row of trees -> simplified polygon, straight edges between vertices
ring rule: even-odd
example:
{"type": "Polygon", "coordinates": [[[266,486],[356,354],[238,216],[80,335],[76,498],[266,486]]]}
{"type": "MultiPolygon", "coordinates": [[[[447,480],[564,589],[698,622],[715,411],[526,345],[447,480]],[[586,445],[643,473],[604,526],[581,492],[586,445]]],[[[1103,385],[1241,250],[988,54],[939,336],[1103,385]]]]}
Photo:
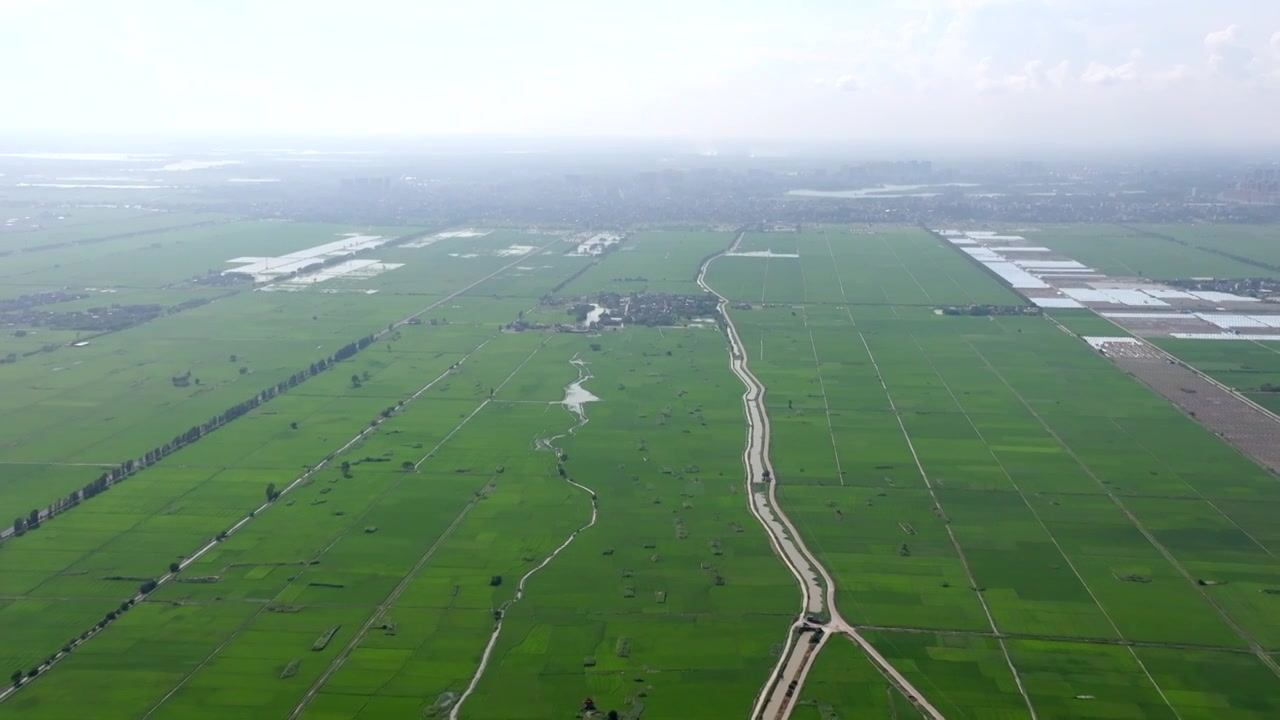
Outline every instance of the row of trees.
{"type": "Polygon", "coordinates": [[[137,472],[159,461],[185,446],[195,442],[208,433],[250,412],[264,403],[344,360],[351,358],[376,340],[376,335],[367,335],[340,348],[332,355],[312,363],[306,368],[234,405],[203,423],[193,426],[164,443],[148,451],[139,459],[129,459],[101,474],[82,488],[58,499],[47,507],[43,514],[35,509],[25,518],[14,519],[14,532],[18,535],[38,527],[40,522],[67,510],[105,491],[110,487],[137,472]]]}
{"type": "MultiPolygon", "coordinates": [[[[13,672],[10,677],[13,687],[20,687],[25,680],[34,678],[51,665],[61,656],[69,653],[82,642],[86,640],[94,633],[101,630],[136,605],[138,595],[125,600],[114,610],[109,611],[92,628],[69,640],[61,647],[60,651],[48,657],[38,665],[25,672],[20,669],[13,672]]],[[[139,595],[147,595],[159,586],[155,580],[148,580],[139,587],[139,595]]]]}

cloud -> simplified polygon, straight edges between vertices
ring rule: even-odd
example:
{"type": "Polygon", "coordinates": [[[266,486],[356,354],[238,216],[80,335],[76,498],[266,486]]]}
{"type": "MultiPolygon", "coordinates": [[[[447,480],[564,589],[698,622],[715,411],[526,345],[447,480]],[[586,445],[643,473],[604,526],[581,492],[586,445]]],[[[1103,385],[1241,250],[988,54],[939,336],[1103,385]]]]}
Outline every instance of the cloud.
{"type": "Polygon", "coordinates": [[[1042,88],[1044,76],[1041,70],[1043,62],[1039,60],[1033,60],[1026,63],[1020,73],[1013,73],[1007,74],[997,79],[992,79],[985,77],[985,73],[990,69],[989,59],[979,66],[979,71],[983,74],[978,83],[979,92],[990,93],[1000,93],[1004,92],[1021,93],[1037,91],[1042,88]]]}
{"type": "Polygon", "coordinates": [[[1196,74],[1190,66],[1185,64],[1179,64],[1168,68],[1152,73],[1152,78],[1159,82],[1169,84],[1177,84],[1186,82],[1192,79],[1196,74]]]}
{"type": "Polygon", "coordinates": [[[1084,83],[1090,85],[1114,85],[1137,81],[1139,77],[1135,61],[1131,61],[1120,65],[1111,66],[1096,62],[1091,62],[1079,79],[1084,83]]]}
{"type": "Polygon", "coordinates": [[[1204,40],[1204,45],[1210,53],[1208,63],[1210,71],[1216,74],[1239,78],[1245,78],[1252,75],[1251,66],[1255,58],[1254,53],[1239,40],[1239,25],[1232,24],[1225,29],[1208,33],[1204,40]]]}
{"type": "Polygon", "coordinates": [[[842,92],[853,92],[858,90],[860,86],[857,80],[852,75],[843,75],[835,82],[835,87],[842,92]]]}
{"type": "Polygon", "coordinates": [[[1060,87],[1064,85],[1069,77],[1070,69],[1070,64],[1068,60],[1063,60],[1056,65],[1048,70],[1045,74],[1046,78],[1052,85],[1060,87]]]}
{"type": "Polygon", "coordinates": [[[1212,50],[1223,46],[1236,44],[1239,30],[1239,25],[1232,24],[1225,29],[1208,33],[1204,39],[1204,43],[1206,47],[1212,50]]]}
{"type": "Polygon", "coordinates": [[[1276,56],[1280,57],[1280,31],[1278,31],[1272,35],[1269,44],[1270,49],[1276,56]]]}

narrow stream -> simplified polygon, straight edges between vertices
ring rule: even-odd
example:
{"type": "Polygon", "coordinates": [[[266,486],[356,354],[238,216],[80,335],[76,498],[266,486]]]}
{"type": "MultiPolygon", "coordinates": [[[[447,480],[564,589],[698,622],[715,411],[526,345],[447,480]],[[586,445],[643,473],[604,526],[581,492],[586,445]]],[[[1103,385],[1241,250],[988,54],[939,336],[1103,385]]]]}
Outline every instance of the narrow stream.
{"type": "MultiPolygon", "coordinates": [[[[466,689],[451,709],[449,716],[450,720],[456,720],[463,704],[474,691],[486,670],[501,632],[506,613],[511,606],[522,599],[527,581],[536,573],[547,565],[568,546],[579,534],[595,525],[599,516],[596,491],[566,476],[564,481],[587,493],[591,499],[591,517],[589,522],[571,533],[564,542],[538,564],[520,578],[514,598],[503,604],[495,613],[495,625],[476,671],[466,689]]],[[[584,388],[582,384],[594,378],[585,362],[576,354],[569,362],[578,370],[578,379],[566,386],[564,399],[559,403],[577,418],[577,422],[565,432],[554,436],[534,439],[535,449],[553,452],[559,457],[560,450],[554,444],[557,440],[573,435],[590,421],[585,411],[585,403],[601,400],[584,388]]]]}

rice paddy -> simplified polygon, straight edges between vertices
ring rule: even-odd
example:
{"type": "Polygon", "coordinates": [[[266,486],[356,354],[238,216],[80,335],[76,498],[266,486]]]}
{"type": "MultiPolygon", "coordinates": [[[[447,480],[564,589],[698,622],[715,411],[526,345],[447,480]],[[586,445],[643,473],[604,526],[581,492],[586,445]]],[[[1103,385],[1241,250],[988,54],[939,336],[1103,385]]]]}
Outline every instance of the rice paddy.
{"type": "MultiPolygon", "coordinates": [[[[0,279],[4,298],[53,287],[100,287],[155,297],[218,297],[214,301],[0,366],[7,388],[0,434],[0,501],[13,517],[47,506],[95,477],[368,335],[377,339],[87,501],[0,545],[0,666],[25,672],[70,649],[0,704],[0,718],[200,718],[571,717],[587,699],[624,717],[747,717],[799,610],[800,591],[751,513],[743,491],[743,386],[729,370],[726,338],[714,323],[609,326],[594,332],[507,329],[518,317],[546,325],[570,321],[565,304],[597,292],[698,294],[697,267],[733,243],[733,233],[671,231],[633,234],[604,254],[579,253],[567,238],[492,227],[444,232],[180,218],[183,228],[125,215],[89,218],[123,237],[31,254],[0,279]],[[235,258],[281,257],[354,233],[401,239],[372,248],[380,273],[344,273],[282,293],[182,284],[235,258]],[[152,250],[170,261],[128,262],[152,250]]],[[[713,262],[706,281],[722,294],[765,395],[779,502],[834,580],[839,611],[947,718],[1268,718],[1280,714],[1280,582],[1277,480],[1059,326],[1088,335],[1106,322],[1084,311],[1041,316],[942,316],[937,306],[1022,304],[1023,300],[963,255],[917,227],[830,227],[795,233],[747,233],[737,254],[713,262]]],[[[913,707],[845,637],[830,638],[798,695],[794,718],[912,717],[913,707]]],[[[1239,356],[1208,342],[1179,356],[1255,396],[1279,367],[1266,344],[1239,356]]],[[[2,248],[98,237],[80,226],[52,235],[20,234],[2,248]]]]}

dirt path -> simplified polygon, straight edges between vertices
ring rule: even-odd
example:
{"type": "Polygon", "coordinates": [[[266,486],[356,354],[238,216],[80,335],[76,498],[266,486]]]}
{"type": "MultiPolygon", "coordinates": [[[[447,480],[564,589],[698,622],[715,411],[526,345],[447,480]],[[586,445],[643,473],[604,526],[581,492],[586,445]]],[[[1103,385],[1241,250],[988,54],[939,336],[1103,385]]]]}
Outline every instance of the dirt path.
{"type": "Polygon", "coordinates": [[[775,552],[796,578],[802,590],[802,612],[788,633],[786,648],[771,673],[752,710],[751,720],[783,720],[790,717],[796,697],[826,638],[835,633],[846,634],[854,640],[883,675],[931,720],[942,720],[943,716],[864,638],[840,616],[834,601],[835,584],[830,575],[805,545],[799,533],[779,505],[776,498],[776,480],[769,457],[770,425],[764,402],[765,387],[749,370],[744,346],[728,311],[729,300],[706,283],[707,270],[714,260],[737,249],[745,233],[740,233],[731,247],[705,261],[697,277],[698,286],[719,299],[718,309],[723,319],[730,346],[730,368],[745,386],[743,402],[747,426],[747,440],[743,456],[746,473],[745,482],[751,512],[765,529],[775,552]],[[805,627],[824,630],[824,638],[815,645],[800,630],[805,627]],[[810,622],[805,619],[806,614],[821,622],[810,622]]]}
{"type": "MultiPolygon", "coordinates": [[[[463,704],[474,692],[487,668],[500,635],[507,610],[522,599],[527,581],[536,573],[546,566],[575,540],[579,534],[595,525],[599,516],[596,491],[566,476],[565,481],[587,493],[591,499],[591,516],[589,522],[571,533],[565,541],[537,565],[520,578],[514,598],[501,606],[495,613],[495,625],[476,671],[466,689],[453,706],[449,715],[450,720],[456,720],[463,704]]],[[[589,422],[584,406],[590,396],[582,387],[584,383],[593,378],[585,362],[575,355],[570,362],[578,370],[579,378],[565,387],[565,397],[561,404],[577,417],[577,422],[564,433],[547,438],[537,438],[534,443],[537,449],[560,454],[554,443],[558,440],[575,433],[589,422]]]]}

